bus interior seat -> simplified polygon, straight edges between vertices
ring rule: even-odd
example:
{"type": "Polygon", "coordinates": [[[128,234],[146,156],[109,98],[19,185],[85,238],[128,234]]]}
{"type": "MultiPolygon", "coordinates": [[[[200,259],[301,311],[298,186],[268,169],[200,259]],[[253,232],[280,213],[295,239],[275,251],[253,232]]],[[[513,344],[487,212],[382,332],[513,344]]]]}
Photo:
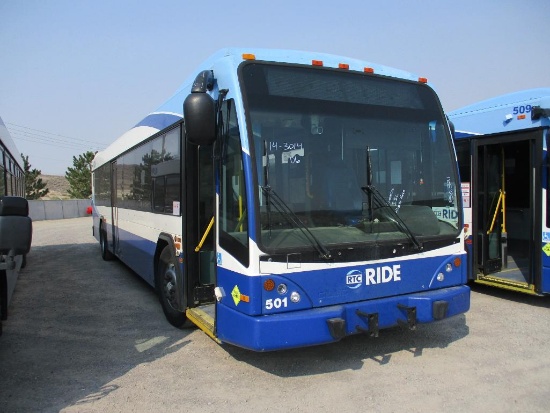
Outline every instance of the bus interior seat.
{"type": "Polygon", "coordinates": [[[343,161],[339,160],[329,162],[324,169],[323,197],[327,208],[332,211],[353,211],[360,215],[362,210],[362,191],[358,181],[354,170],[343,161]]]}
{"type": "Polygon", "coordinates": [[[430,207],[419,205],[402,205],[397,213],[402,219],[413,234],[432,235],[436,235],[440,234],[440,226],[437,218],[430,207]]]}

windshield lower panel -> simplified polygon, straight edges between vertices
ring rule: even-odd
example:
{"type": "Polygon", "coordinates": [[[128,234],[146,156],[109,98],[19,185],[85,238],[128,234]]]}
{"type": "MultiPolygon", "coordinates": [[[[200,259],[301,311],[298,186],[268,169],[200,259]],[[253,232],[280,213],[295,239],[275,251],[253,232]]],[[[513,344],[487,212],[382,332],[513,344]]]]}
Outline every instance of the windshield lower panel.
{"type": "Polygon", "coordinates": [[[419,83],[327,69],[257,63],[244,63],[241,67],[241,80],[244,90],[249,138],[257,182],[257,230],[260,247],[267,253],[274,255],[297,251],[329,250],[352,256],[379,258],[400,254],[411,254],[421,247],[430,249],[455,243],[461,226],[460,220],[456,166],[447,126],[438,100],[431,88],[419,83]],[[378,197],[373,200],[374,191],[378,197]]]}

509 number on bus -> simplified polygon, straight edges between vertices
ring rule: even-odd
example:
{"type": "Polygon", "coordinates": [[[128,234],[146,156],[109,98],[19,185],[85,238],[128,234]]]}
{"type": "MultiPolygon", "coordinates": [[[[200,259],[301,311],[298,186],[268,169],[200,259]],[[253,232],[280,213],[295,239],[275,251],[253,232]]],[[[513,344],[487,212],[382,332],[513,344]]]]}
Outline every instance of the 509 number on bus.
{"type": "Polygon", "coordinates": [[[528,104],[529,105],[525,105],[517,106],[513,107],[513,113],[514,115],[523,114],[531,112],[532,108],[532,106],[528,104]]]}

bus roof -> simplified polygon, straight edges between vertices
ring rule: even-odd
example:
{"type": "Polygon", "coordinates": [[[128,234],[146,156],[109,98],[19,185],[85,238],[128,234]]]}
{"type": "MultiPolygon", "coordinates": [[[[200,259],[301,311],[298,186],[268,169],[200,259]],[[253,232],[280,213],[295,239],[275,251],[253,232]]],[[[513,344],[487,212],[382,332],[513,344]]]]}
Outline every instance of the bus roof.
{"type": "Polygon", "coordinates": [[[455,127],[455,138],[460,138],[511,131],[550,126],[550,88],[536,88],[503,95],[469,105],[448,113],[450,119],[455,127]],[[537,107],[543,110],[532,110],[537,107]]]}
{"type": "Polygon", "coordinates": [[[156,110],[148,115],[132,128],[122,135],[103,151],[98,153],[95,158],[93,164],[94,169],[108,162],[127,150],[152,136],[159,131],[175,123],[183,118],[183,102],[190,92],[191,86],[197,74],[203,70],[210,70],[218,62],[224,61],[227,67],[236,69],[240,63],[247,59],[255,58],[255,60],[310,65],[321,64],[325,67],[339,68],[362,72],[372,73],[414,81],[420,81],[419,77],[409,72],[361,60],[331,54],[290,50],[246,48],[228,48],[217,51],[191,74],[170,99],[165,102],[156,110]]]}
{"type": "Polygon", "coordinates": [[[23,169],[22,157],[15,144],[12,139],[10,134],[1,117],[0,118],[0,142],[2,142],[11,156],[20,168],[23,169]]]}

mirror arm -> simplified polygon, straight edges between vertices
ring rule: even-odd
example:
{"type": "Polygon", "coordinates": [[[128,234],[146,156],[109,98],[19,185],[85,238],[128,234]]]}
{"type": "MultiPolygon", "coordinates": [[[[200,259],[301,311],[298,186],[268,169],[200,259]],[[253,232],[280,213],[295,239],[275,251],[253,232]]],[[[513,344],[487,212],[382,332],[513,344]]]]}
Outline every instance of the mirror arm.
{"type": "Polygon", "coordinates": [[[212,70],[204,70],[197,75],[191,89],[191,93],[205,93],[208,91],[212,91],[214,86],[214,75],[212,70]]]}

